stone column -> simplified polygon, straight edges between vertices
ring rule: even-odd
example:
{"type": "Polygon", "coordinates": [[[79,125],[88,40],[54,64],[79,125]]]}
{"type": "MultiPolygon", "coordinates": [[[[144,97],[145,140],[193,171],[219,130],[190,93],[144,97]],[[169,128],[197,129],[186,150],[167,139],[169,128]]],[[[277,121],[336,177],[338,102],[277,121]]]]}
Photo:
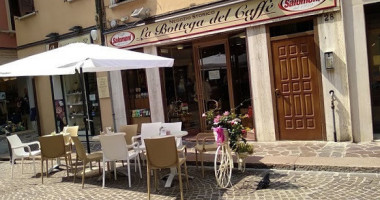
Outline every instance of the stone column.
{"type": "Polygon", "coordinates": [[[347,51],[347,60],[350,100],[351,98],[352,128],[354,142],[364,142],[373,140],[372,111],[371,104],[369,79],[368,58],[365,19],[364,9],[363,4],[357,0],[355,1],[342,1],[343,18],[345,35],[345,43],[347,51]]]}
{"type": "Polygon", "coordinates": [[[343,23],[341,12],[331,12],[318,16],[317,20],[318,24],[319,45],[318,52],[321,59],[322,88],[321,92],[323,96],[326,128],[327,141],[334,141],[334,135],[333,118],[331,106],[331,97],[329,93],[330,89],[334,91],[336,101],[334,102],[335,108],[335,122],[338,141],[352,141],[351,111],[350,106],[349,91],[348,74],[346,58],[346,52],[344,36],[343,23]],[[325,52],[333,52],[334,57],[333,69],[326,70],[324,55],[325,52]],[[329,16],[326,21],[325,15],[329,16]]]}
{"type": "Polygon", "coordinates": [[[251,88],[251,92],[253,100],[254,115],[256,136],[258,141],[275,141],[276,139],[274,116],[273,92],[272,91],[270,64],[268,54],[268,45],[265,25],[258,26],[247,28],[247,42],[250,74],[251,88]]]}
{"type": "Polygon", "coordinates": [[[109,80],[111,85],[111,89],[112,99],[111,98],[114,114],[114,120],[116,129],[118,130],[121,125],[126,125],[127,123],[127,115],[126,117],[124,98],[122,80],[121,71],[112,71],[110,72],[109,73],[109,80]]]}
{"type": "MultiPolygon", "coordinates": [[[[165,121],[163,105],[162,96],[159,68],[150,68],[146,70],[147,84],[149,96],[149,100],[151,116],[151,121],[154,122],[163,122],[165,121]]],[[[144,47],[144,53],[152,54],[153,55],[157,55],[157,50],[155,46],[151,46],[147,47],[144,47]]]]}

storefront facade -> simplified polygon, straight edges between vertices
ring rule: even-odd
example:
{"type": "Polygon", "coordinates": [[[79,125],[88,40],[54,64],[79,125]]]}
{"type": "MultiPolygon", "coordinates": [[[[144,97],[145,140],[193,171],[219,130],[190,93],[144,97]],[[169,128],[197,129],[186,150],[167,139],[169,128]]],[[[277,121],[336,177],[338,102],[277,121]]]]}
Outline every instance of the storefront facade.
{"type": "MultiPolygon", "coordinates": [[[[211,1],[195,2],[191,9],[184,9],[186,5],[169,5],[168,10],[155,8],[151,5],[138,5],[150,9],[151,18],[133,22],[130,28],[116,26],[105,31],[107,46],[129,49],[143,48],[145,52],[175,58],[175,63],[173,69],[146,69],[146,78],[151,121],[182,121],[185,129],[194,133],[210,130],[201,115],[206,111],[216,107],[222,111],[232,110],[237,113],[252,115],[245,125],[255,129],[257,141],[296,140],[334,140],[334,124],[336,125],[337,139],[341,141],[352,141],[351,117],[343,22],[340,1],[331,0],[319,1],[280,1],[253,0],[249,1],[211,1]],[[330,90],[334,90],[335,98],[339,100],[335,114],[335,123],[332,115],[330,90]]],[[[123,17],[118,14],[134,8],[137,4],[124,2],[116,7],[106,6],[106,19],[110,20],[123,17]]],[[[131,112],[122,102],[113,109],[126,112],[117,114],[118,124],[129,123],[128,116],[131,112]]],[[[111,74],[112,87],[123,88],[122,75],[117,73],[111,74]]],[[[114,97],[114,101],[125,102],[122,95],[114,97]]],[[[161,5],[161,1],[156,4],[161,5]]]]}

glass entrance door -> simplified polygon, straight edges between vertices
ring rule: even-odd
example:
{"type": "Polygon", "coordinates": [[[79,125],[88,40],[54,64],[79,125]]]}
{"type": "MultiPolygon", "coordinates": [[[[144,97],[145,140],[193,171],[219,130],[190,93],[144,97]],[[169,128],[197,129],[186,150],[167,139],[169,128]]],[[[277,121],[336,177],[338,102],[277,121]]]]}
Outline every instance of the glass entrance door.
{"type": "MultiPolygon", "coordinates": [[[[234,104],[231,71],[230,58],[229,60],[230,54],[228,48],[228,40],[221,40],[216,42],[195,44],[194,48],[196,64],[197,93],[199,110],[205,112],[214,109],[218,112],[230,111],[234,104]]],[[[201,120],[201,131],[210,130],[210,125],[206,124],[205,120],[201,120]]]]}

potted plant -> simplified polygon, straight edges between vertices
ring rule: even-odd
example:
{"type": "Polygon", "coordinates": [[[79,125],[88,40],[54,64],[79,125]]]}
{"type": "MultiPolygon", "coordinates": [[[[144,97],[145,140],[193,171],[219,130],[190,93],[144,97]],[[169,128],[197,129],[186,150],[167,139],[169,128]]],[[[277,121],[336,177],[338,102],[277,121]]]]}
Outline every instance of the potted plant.
{"type": "Polygon", "coordinates": [[[236,153],[238,164],[238,169],[243,172],[245,171],[245,165],[246,159],[248,156],[253,154],[254,150],[254,149],[253,145],[245,142],[241,142],[241,141],[237,143],[236,144],[235,153],[236,153]]]}
{"type": "Polygon", "coordinates": [[[245,128],[242,124],[242,119],[248,117],[247,115],[237,115],[233,113],[226,111],[221,115],[215,112],[215,110],[210,110],[202,115],[206,120],[207,124],[212,126],[216,139],[219,144],[225,141],[229,141],[229,147],[234,151],[238,158],[239,169],[243,171],[245,170],[245,160],[249,155],[253,154],[253,145],[248,143],[243,136],[247,134],[247,130],[245,128]]]}

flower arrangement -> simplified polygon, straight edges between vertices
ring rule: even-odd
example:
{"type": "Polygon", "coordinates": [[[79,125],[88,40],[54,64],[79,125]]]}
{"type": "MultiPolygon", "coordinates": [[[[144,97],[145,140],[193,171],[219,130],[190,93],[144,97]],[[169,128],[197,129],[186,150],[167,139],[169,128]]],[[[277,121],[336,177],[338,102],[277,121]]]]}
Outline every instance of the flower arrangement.
{"type": "Polygon", "coordinates": [[[219,144],[224,142],[226,138],[225,137],[222,129],[227,129],[228,133],[229,141],[229,145],[232,150],[236,152],[240,152],[244,151],[250,154],[254,153],[253,152],[253,146],[247,143],[244,137],[247,133],[247,131],[241,122],[241,118],[242,119],[250,116],[245,115],[239,115],[226,111],[221,115],[215,112],[215,110],[210,110],[202,115],[206,120],[207,125],[211,125],[211,126],[217,134],[217,141],[219,144]]]}

